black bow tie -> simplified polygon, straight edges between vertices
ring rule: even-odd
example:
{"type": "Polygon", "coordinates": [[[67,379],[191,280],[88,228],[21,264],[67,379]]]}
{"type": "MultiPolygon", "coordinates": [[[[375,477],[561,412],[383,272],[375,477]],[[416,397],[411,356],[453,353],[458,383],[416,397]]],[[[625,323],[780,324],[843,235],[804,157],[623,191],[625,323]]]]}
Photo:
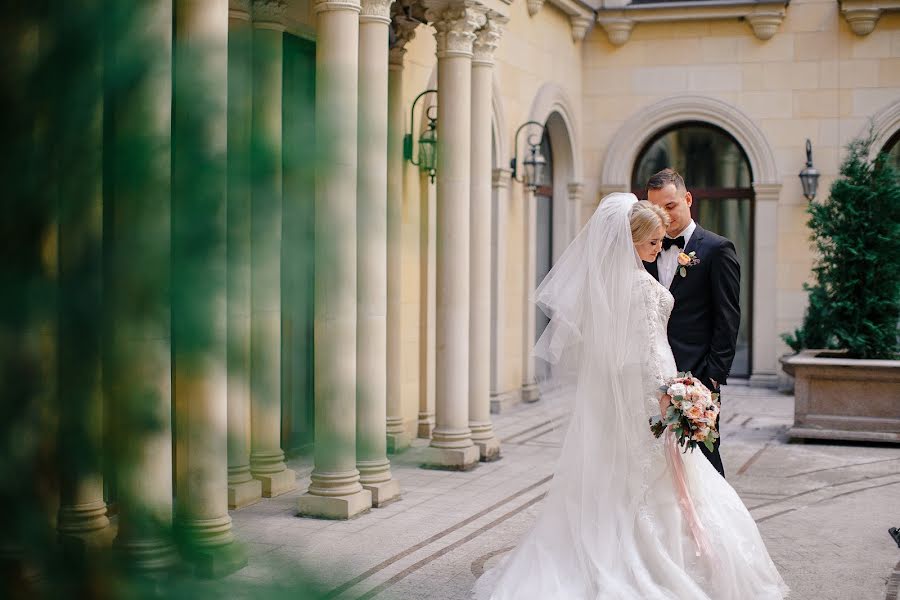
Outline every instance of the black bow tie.
{"type": "Polygon", "coordinates": [[[662,241],[663,250],[667,250],[673,245],[677,246],[681,249],[684,249],[685,245],[685,238],[682,236],[678,236],[680,237],[674,238],[664,237],[662,241]]]}

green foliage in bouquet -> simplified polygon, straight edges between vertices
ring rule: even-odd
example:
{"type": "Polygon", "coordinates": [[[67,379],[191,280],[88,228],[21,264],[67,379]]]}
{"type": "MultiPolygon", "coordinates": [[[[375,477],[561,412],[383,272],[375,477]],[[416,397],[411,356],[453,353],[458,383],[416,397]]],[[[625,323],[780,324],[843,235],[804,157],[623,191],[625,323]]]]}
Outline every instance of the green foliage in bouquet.
{"type": "Polygon", "coordinates": [[[841,167],[840,176],[832,185],[829,197],[822,203],[810,203],[808,223],[819,259],[814,269],[815,283],[804,287],[809,292],[809,305],[801,328],[782,337],[793,350],[799,351],[805,348],[846,349],[850,357],[892,359],[900,357],[898,326],[900,319],[900,255],[897,251],[897,242],[900,238],[900,175],[883,152],[873,160],[868,159],[874,136],[870,134],[867,138],[855,140],[848,145],[848,154],[841,167]]]}

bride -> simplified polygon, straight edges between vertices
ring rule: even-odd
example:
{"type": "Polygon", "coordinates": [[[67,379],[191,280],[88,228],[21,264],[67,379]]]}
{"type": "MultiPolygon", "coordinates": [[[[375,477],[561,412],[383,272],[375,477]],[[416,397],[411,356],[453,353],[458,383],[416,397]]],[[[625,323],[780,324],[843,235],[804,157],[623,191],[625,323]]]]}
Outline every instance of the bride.
{"type": "Polygon", "coordinates": [[[628,193],[605,196],[590,220],[536,291],[536,302],[552,320],[535,347],[535,356],[548,363],[551,375],[546,383],[574,403],[554,478],[537,523],[512,554],[477,582],[473,594],[479,600],[565,599],[618,600],[746,600],[783,598],[788,590],[768,554],[753,519],[734,490],[699,451],[682,454],[669,435],[655,439],[647,422],[670,401],[658,391],[666,379],[676,376],[676,365],[665,334],[673,296],[644,270],[641,260],[653,261],[660,250],[668,218],[662,210],[628,193]]]}

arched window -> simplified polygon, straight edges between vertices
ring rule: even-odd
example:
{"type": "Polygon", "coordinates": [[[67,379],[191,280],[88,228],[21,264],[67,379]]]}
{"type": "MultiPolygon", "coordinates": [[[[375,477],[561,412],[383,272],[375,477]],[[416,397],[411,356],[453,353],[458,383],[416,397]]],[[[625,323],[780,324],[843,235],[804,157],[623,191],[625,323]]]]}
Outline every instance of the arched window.
{"type": "Polygon", "coordinates": [[[694,220],[706,229],[727,237],[734,242],[741,268],[741,321],[738,336],[736,353],[731,372],[734,377],[749,377],[750,371],[752,298],[753,238],[753,200],[752,175],[749,160],[740,145],[724,130],[708,124],[696,122],[685,122],[663,130],[649,140],[639,154],[632,173],[632,191],[640,198],[646,198],[646,183],[650,176],[667,167],[672,167],[684,176],[687,188],[691,192],[693,203],[691,210],[694,220]]]}

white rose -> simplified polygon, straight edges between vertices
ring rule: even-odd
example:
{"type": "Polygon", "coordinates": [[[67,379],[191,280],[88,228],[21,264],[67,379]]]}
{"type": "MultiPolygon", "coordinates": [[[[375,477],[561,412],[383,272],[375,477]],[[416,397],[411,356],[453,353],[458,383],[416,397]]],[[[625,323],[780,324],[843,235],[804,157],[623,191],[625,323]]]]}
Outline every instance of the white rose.
{"type": "Polygon", "coordinates": [[[687,391],[686,386],[682,383],[673,383],[668,389],[667,393],[674,398],[678,396],[686,396],[687,391]]]}

